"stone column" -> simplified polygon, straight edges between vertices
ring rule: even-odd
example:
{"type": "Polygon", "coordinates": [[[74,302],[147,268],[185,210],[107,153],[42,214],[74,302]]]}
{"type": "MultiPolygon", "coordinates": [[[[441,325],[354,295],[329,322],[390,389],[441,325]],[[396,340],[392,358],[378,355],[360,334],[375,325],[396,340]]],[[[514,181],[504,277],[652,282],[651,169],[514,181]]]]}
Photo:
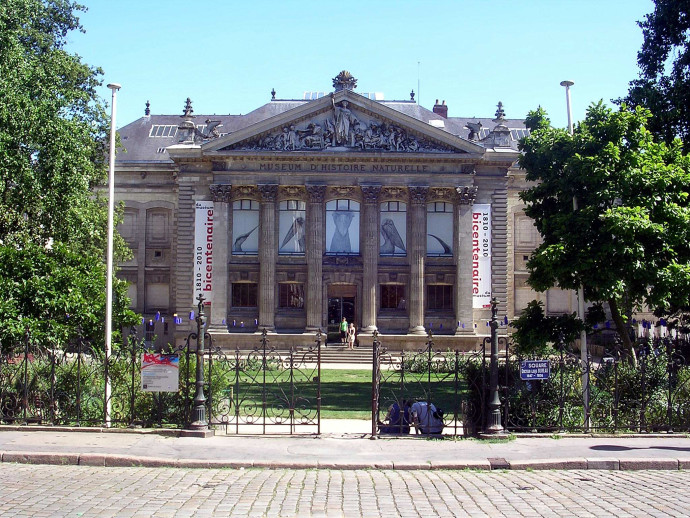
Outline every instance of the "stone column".
{"type": "Polygon", "coordinates": [[[228,287],[228,252],[230,248],[229,241],[229,205],[231,190],[231,184],[211,184],[210,189],[214,206],[214,237],[213,262],[214,279],[213,286],[213,300],[211,306],[211,312],[209,330],[217,332],[227,332],[227,325],[223,322],[227,317],[228,287]]]}
{"type": "Polygon", "coordinates": [[[410,277],[408,298],[409,304],[409,334],[426,334],[424,326],[424,305],[425,285],[424,281],[426,246],[427,220],[426,203],[429,188],[425,186],[410,186],[409,190],[410,196],[410,206],[409,217],[411,218],[410,233],[408,241],[408,247],[410,266],[410,277]]]}
{"type": "Polygon", "coordinates": [[[361,187],[363,195],[362,217],[363,225],[362,254],[363,262],[362,311],[361,324],[363,333],[373,333],[377,328],[377,304],[378,264],[379,248],[378,201],[381,190],[381,185],[366,185],[361,187]]]}
{"type": "Polygon", "coordinates": [[[306,292],[307,313],[306,318],[306,332],[314,332],[323,328],[323,288],[323,236],[325,232],[324,211],[324,201],[326,189],[326,185],[307,185],[308,198],[306,236],[306,254],[308,274],[306,292]]]}
{"type": "Polygon", "coordinates": [[[456,188],[457,195],[456,212],[455,260],[456,266],[455,304],[457,328],[455,334],[474,334],[473,312],[472,269],[473,255],[478,251],[473,251],[472,240],[472,208],[477,192],[477,187],[462,186],[456,188]]]}
{"type": "Polygon", "coordinates": [[[259,265],[260,269],[259,290],[259,317],[258,326],[260,330],[274,331],[275,301],[275,293],[276,285],[275,276],[277,248],[277,243],[275,237],[276,230],[275,219],[275,203],[279,186],[274,184],[264,184],[257,186],[261,198],[260,211],[259,265]]]}

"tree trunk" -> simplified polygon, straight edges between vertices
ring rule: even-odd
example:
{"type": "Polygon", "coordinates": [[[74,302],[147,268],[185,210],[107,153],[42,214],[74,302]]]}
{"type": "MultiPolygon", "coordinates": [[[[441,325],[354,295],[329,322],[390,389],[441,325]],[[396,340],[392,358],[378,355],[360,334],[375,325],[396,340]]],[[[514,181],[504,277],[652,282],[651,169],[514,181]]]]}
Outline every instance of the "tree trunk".
{"type": "Polygon", "coordinates": [[[621,314],[617,303],[615,299],[611,298],[608,302],[612,317],[616,327],[616,330],[621,340],[624,352],[628,355],[633,365],[637,367],[637,358],[624,320],[621,314]]]}

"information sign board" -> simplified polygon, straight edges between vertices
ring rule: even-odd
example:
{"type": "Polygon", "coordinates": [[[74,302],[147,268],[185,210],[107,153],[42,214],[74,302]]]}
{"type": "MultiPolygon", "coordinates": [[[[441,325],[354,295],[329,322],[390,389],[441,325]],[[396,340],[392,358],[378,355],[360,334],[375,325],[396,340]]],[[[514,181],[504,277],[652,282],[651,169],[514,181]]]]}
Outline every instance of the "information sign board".
{"type": "Polygon", "coordinates": [[[522,380],[545,380],[550,378],[550,364],[549,360],[529,360],[527,361],[522,361],[520,367],[520,376],[522,380]]]}
{"type": "Polygon", "coordinates": [[[141,388],[144,391],[159,392],[176,392],[179,388],[179,356],[175,354],[142,353],[141,382],[141,388]]]}

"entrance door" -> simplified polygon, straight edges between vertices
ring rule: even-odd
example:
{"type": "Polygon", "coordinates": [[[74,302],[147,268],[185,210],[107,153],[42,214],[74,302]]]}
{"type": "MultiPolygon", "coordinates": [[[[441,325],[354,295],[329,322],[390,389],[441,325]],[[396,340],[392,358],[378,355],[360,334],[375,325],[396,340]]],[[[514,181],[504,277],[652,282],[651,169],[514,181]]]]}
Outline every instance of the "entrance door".
{"type": "Polygon", "coordinates": [[[328,289],[328,343],[340,343],[339,325],[344,316],[349,324],[351,322],[356,322],[356,285],[330,285],[328,289]]]}

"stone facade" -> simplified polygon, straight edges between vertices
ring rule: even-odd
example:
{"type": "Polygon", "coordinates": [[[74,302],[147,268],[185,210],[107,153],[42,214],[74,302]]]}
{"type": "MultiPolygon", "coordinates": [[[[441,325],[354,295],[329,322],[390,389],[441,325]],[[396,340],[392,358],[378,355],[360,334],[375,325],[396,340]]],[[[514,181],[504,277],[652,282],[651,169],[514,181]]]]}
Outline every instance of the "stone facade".
{"type": "MultiPolygon", "coordinates": [[[[195,288],[211,297],[209,329],[218,344],[229,347],[257,345],[257,331],[278,332],[280,344],[312,344],[317,329],[334,334],[341,316],[354,321],[363,337],[377,329],[383,336],[395,335],[386,345],[415,346],[423,343],[430,325],[439,344],[475,346],[488,332],[489,311],[478,303],[479,270],[490,276],[489,293],[498,299],[500,314],[513,318],[527,300],[525,258],[537,243],[535,230],[525,218],[517,194],[526,184],[517,166],[516,138],[525,130],[522,121],[504,120],[502,110],[495,120],[447,118],[409,101],[373,101],[352,91],[348,84],[336,84],[336,92],[312,101],[273,101],[249,115],[194,121],[189,102],[182,117],[148,115],[120,130],[127,153],[117,155],[116,192],[125,205],[125,218],[120,230],[134,251],[134,260],[121,265],[119,274],[130,282],[133,307],[147,316],[163,314],[167,322],[161,341],[181,340],[190,330],[189,313],[195,302],[195,288]],[[479,233],[475,207],[487,207],[487,267],[479,266],[479,233]],[[200,242],[200,206],[206,207],[210,233],[200,242]]],[[[544,294],[547,304],[570,310],[573,302],[569,294],[544,294]]]]}

